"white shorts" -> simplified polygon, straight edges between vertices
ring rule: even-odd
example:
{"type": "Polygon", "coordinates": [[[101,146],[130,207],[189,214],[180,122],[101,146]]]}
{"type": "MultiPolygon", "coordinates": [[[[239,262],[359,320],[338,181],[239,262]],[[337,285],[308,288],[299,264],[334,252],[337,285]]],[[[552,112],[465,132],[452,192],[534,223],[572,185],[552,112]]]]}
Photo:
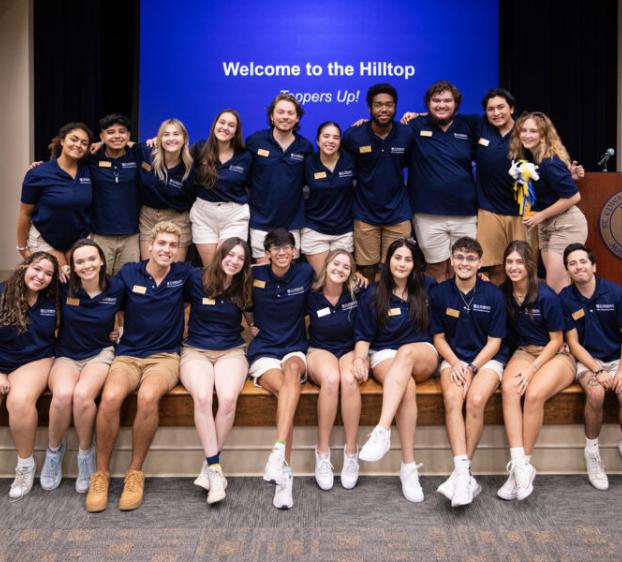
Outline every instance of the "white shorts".
{"type": "Polygon", "coordinates": [[[446,261],[451,256],[451,246],[460,238],[466,236],[476,239],[477,229],[477,216],[455,216],[415,213],[413,221],[417,242],[422,250],[427,263],[440,263],[446,261]]]}
{"type": "MultiPolygon", "coordinates": [[[[620,363],[619,359],[608,362],[604,362],[600,360],[596,359],[597,363],[599,364],[599,368],[603,369],[609,373],[613,379],[619,367],[620,363]]],[[[586,366],[580,362],[577,362],[576,379],[578,380],[587,372],[592,371],[586,366]]]]}
{"type": "MultiPolygon", "coordinates": [[[[480,372],[485,369],[491,370],[496,373],[500,381],[502,380],[504,368],[504,364],[496,360],[490,360],[477,370],[480,372]]],[[[441,372],[445,369],[450,369],[451,365],[445,360],[443,360],[440,365],[439,372],[441,372]]]]}
{"type": "Polygon", "coordinates": [[[250,217],[250,212],[248,204],[241,204],[233,202],[211,202],[197,197],[190,211],[190,220],[192,224],[192,239],[195,244],[214,244],[232,237],[237,237],[246,241],[248,237],[248,228],[250,217]]]}
{"type": "MultiPolygon", "coordinates": [[[[376,367],[385,360],[392,359],[396,356],[398,349],[384,349],[379,351],[373,350],[369,350],[370,366],[372,369],[376,367]]],[[[430,346],[435,352],[438,356],[438,352],[432,343],[428,342],[416,342],[426,345],[430,346]]]]}
{"type": "Polygon", "coordinates": [[[263,374],[272,369],[282,369],[284,363],[289,359],[293,357],[299,358],[304,362],[305,370],[301,379],[301,383],[306,382],[306,372],[307,362],[305,353],[300,351],[296,351],[287,354],[280,359],[272,357],[261,357],[255,360],[251,365],[249,371],[249,375],[253,380],[256,386],[260,386],[257,381],[263,374]]]}
{"type": "MultiPolygon", "coordinates": [[[[250,240],[252,252],[252,256],[254,259],[265,257],[266,253],[264,246],[264,240],[269,231],[258,230],[251,228],[250,231],[250,240]]],[[[289,231],[294,236],[296,249],[294,256],[296,259],[299,255],[300,243],[300,229],[294,229],[289,231]]]]}
{"type": "Polygon", "coordinates": [[[301,250],[304,254],[313,255],[338,249],[343,250],[349,253],[353,253],[354,249],[354,240],[352,231],[339,235],[332,235],[324,234],[306,227],[301,230],[301,250]]]}

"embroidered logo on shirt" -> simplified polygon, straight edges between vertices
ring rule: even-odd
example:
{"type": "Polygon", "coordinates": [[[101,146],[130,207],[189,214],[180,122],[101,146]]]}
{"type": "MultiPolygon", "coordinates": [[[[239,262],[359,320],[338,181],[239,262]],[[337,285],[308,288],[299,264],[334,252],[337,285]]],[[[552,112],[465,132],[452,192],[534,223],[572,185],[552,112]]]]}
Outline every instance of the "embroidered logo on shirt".
{"type": "Polygon", "coordinates": [[[473,304],[472,306],[473,310],[477,310],[477,311],[490,313],[492,308],[488,305],[477,304],[473,304]]]}
{"type": "Polygon", "coordinates": [[[463,140],[469,140],[469,138],[467,134],[461,133],[456,133],[458,132],[454,133],[454,138],[455,138],[463,140]]]}
{"type": "Polygon", "coordinates": [[[615,304],[598,304],[598,302],[595,306],[596,310],[601,311],[615,311],[615,304]]]}
{"type": "Polygon", "coordinates": [[[338,172],[338,176],[341,177],[352,177],[353,175],[353,171],[351,170],[345,170],[338,172]]]}
{"type": "Polygon", "coordinates": [[[52,317],[56,315],[56,310],[54,309],[40,309],[40,314],[41,316],[52,317]]]}
{"type": "Polygon", "coordinates": [[[405,152],[405,148],[403,147],[391,147],[391,153],[396,154],[404,154],[405,152]]]}
{"type": "Polygon", "coordinates": [[[100,303],[106,305],[116,305],[118,299],[115,297],[105,297],[100,300],[100,303]]]}
{"type": "Polygon", "coordinates": [[[170,185],[177,188],[183,188],[183,183],[177,180],[176,180],[169,178],[168,183],[170,185]]]}
{"type": "Polygon", "coordinates": [[[287,294],[288,296],[292,296],[296,295],[303,294],[305,290],[304,286],[300,286],[302,287],[298,287],[287,289],[287,294]]]}
{"type": "Polygon", "coordinates": [[[241,166],[235,165],[230,165],[229,167],[229,171],[230,170],[237,173],[244,174],[245,172],[245,168],[241,166]]]}
{"type": "Polygon", "coordinates": [[[291,153],[290,156],[290,158],[296,161],[303,161],[304,159],[304,155],[295,153],[291,153]]]}
{"type": "Polygon", "coordinates": [[[121,162],[121,167],[126,169],[129,168],[135,168],[137,167],[137,163],[135,162],[123,162],[122,164],[121,162]]]}
{"type": "Polygon", "coordinates": [[[173,288],[182,286],[184,282],[183,280],[171,280],[173,281],[168,281],[166,285],[168,289],[169,288],[173,288]]]}
{"type": "Polygon", "coordinates": [[[91,179],[87,177],[82,177],[80,178],[79,179],[79,183],[82,184],[91,184],[91,179]]]}
{"type": "Polygon", "coordinates": [[[341,309],[345,311],[351,310],[358,307],[358,301],[353,301],[346,303],[342,304],[341,309]]]}

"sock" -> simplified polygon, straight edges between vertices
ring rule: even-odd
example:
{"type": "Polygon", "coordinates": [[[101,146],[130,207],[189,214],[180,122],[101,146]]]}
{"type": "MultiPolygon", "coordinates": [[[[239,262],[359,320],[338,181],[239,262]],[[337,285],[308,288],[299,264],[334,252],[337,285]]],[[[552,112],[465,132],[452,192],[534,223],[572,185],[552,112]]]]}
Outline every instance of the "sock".
{"type": "Polygon", "coordinates": [[[33,458],[32,454],[30,457],[24,458],[18,457],[17,467],[26,467],[31,468],[35,466],[34,456],[33,458]]]}
{"type": "Polygon", "coordinates": [[[455,470],[469,470],[471,462],[466,454],[454,456],[454,464],[455,470]]]}
{"type": "Polygon", "coordinates": [[[58,453],[60,450],[61,446],[53,448],[49,444],[47,448],[49,452],[54,453],[58,453]]]}
{"type": "Polygon", "coordinates": [[[510,448],[511,460],[515,462],[522,460],[523,460],[528,463],[523,447],[517,447],[513,448],[510,448]]]}
{"type": "Polygon", "coordinates": [[[375,426],[382,431],[382,432],[390,434],[391,431],[390,428],[388,429],[385,428],[380,425],[375,426]]]}
{"type": "Polygon", "coordinates": [[[529,455],[525,455],[525,459],[527,464],[530,464],[532,456],[531,454],[529,455]]]}
{"type": "Polygon", "coordinates": [[[283,468],[283,474],[286,475],[292,475],[292,470],[290,466],[286,464],[285,464],[283,468]]]}
{"type": "Polygon", "coordinates": [[[208,466],[218,465],[219,463],[219,453],[216,454],[208,457],[206,457],[206,459],[208,466]]]}
{"type": "Polygon", "coordinates": [[[92,450],[92,446],[85,450],[80,448],[78,450],[78,455],[84,457],[84,456],[88,456],[91,452],[92,450]]]}
{"type": "Polygon", "coordinates": [[[586,443],[585,448],[587,452],[593,455],[598,455],[599,453],[599,447],[598,438],[594,439],[590,439],[586,437],[585,441],[586,443]]]}
{"type": "Polygon", "coordinates": [[[279,451],[284,454],[285,452],[285,441],[283,440],[277,440],[274,445],[273,450],[275,450],[279,451]]]}

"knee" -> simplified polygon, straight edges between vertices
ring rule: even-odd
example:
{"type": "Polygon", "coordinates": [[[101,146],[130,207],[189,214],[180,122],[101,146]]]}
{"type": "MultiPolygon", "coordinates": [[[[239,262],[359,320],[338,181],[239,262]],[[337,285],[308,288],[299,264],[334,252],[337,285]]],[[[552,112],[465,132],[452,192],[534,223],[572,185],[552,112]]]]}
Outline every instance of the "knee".
{"type": "Polygon", "coordinates": [[[161,397],[160,393],[150,388],[142,388],[139,392],[137,396],[137,409],[146,410],[152,410],[157,409],[160,397],[161,397]]]}
{"type": "Polygon", "coordinates": [[[113,387],[106,387],[103,391],[99,407],[99,411],[110,411],[119,410],[126,396],[119,388],[113,387]]]}
{"type": "Polygon", "coordinates": [[[525,396],[524,407],[529,409],[538,409],[543,407],[545,400],[545,398],[541,392],[537,389],[529,388],[528,386],[525,396]]]}
{"type": "Polygon", "coordinates": [[[471,393],[467,398],[467,413],[474,415],[479,415],[484,409],[487,401],[485,396],[480,393],[471,393]]]}
{"type": "Polygon", "coordinates": [[[218,403],[219,411],[226,415],[229,415],[235,412],[236,407],[237,403],[237,396],[233,395],[224,395],[218,397],[218,403]]]}
{"type": "Polygon", "coordinates": [[[586,406],[594,408],[602,408],[604,402],[605,396],[605,392],[603,388],[599,385],[597,386],[589,387],[586,391],[586,406]]]}
{"type": "Polygon", "coordinates": [[[453,395],[449,395],[445,394],[443,398],[444,405],[446,412],[451,413],[458,411],[462,412],[463,401],[458,397],[453,395]]]}
{"type": "Polygon", "coordinates": [[[283,370],[283,383],[289,385],[299,385],[301,377],[303,371],[298,363],[288,363],[283,370]]]}
{"type": "Polygon", "coordinates": [[[9,393],[6,403],[7,410],[12,421],[15,421],[25,417],[31,415],[35,407],[35,403],[27,397],[22,395],[14,394],[9,393]]]}
{"type": "Polygon", "coordinates": [[[65,411],[71,409],[73,400],[73,388],[63,387],[54,392],[52,396],[51,404],[51,408],[65,411]]]}
{"type": "Polygon", "coordinates": [[[83,409],[92,404],[94,404],[94,398],[84,389],[79,387],[75,389],[73,396],[73,400],[74,408],[83,409]]]}
{"type": "Polygon", "coordinates": [[[339,386],[339,375],[336,373],[331,373],[325,377],[322,383],[321,387],[322,391],[335,396],[338,392],[339,386]]]}
{"type": "Polygon", "coordinates": [[[198,410],[203,413],[208,413],[212,412],[213,403],[212,394],[205,391],[206,392],[199,392],[195,398],[195,405],[198,410]]]}
{"type": "Polygon", "coordinates": [[[347,370],[347,372],[341,374],[341,388],[344,393],[351,393],[358,389],[358,383],[351,372],[347,370]]]}

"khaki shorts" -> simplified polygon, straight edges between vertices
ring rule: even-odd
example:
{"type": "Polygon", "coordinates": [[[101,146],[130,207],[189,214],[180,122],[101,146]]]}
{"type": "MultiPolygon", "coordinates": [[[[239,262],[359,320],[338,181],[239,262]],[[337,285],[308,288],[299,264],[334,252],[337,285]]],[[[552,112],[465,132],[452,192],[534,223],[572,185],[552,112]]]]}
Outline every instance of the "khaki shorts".
{"type": "MultiPolygon", "coordinates": [[[[478,369],[478,373],[484,370],[490,370],[494,372],[498,377],[499,381],[502,380],[504,368],[504,364],[496,360],[490,360],[478,369]]],[[[451,365],[445,360],[443,360],[439,368],[439,373],[446,369],[450,369],[451,365]]]]}
{"type": "Polygon", "coordinates": [[[45,241],[41,234],[35,226],[31,224],[29,231],[26,245],[29,251],[32,253],[39,251],[51,252],[51,250],[55,250],[52,246],[45,241]]]}
{"type": "MultiPolygon", "coordinates": [[[[541,353],[545,346],[529,345],[518,347],[511,357],[510,361],[517,358],[532,361],[536,359],[541,353]]],[[[566,345],[564,345],[553,358],[561,357],[567,360],[568,364],[574,374],[576,367],[576,359],[568,352],[566,345]]]]}
{"type": "Polygon", "coordinates": [[[173,389],[179,380],[179,354],[175,353],[159,353],[143,358],[141,358],[123,355],[115,357],[110,368],[109,376],[110,378],[117,370],[129,379],[134,390],[143,384],[148,378],[155,377],[165,380],[169,391],[173,389]]]}
{"type": "MultiPolygon", "coordinates": [[[[255,259],[265,257],[266,253],[264,246],[264,240],[269,231],[260,230],[251,228],[250,231],[250,240],[252,253],[252,257],[255,259]]],[[[294,229],[289,231],[294,237],[296,247],[294,257],[298,259],[301,239],[301,231],[298,229],[294,229]]]]}
{"type": "Polygon", "coordinates": [[[109,275],[114,275],[127,263],[140,261],[140,257],[139,234],[123,235],[102,235],[94,234],[92,238],[103,250],[106,260],[106,270],[109,275]]]}
{"type": "Polygon", "coordinates": [[[465,236],[475,238],[477,233],[477,216],[453,216],[416,213],[413,218],[413,223],[418,243],[424,255],[426,262],[430,264],[445,262],[451,256],[451,246],[460,238],[465,236]]]}
{"type": "Polygon", "coordinates": [[[206,350],[187,345],[184,345],[182,348],[180,365],[183,369],[184,364],[192,360],[208,361],[213,364],[222,359],[234,358],[234,357],[243,359],[247,364],[245,352],[245,345],[233,348],[222,350],[206,350]]]}
{"type": "MultiPolygon", "coordinates": [[[[600,360],[596,359],[600,369],[604,369],[613,378],[619,368],[620,360],[615,360],[608,362],[604,362],[600,360]]],[[[578,380],[588,372],[590,372],[589,368],[580,362],[577,362],[576,380],[578,380]]]]}
{"type": "Polygon", "coordinates": [[[65,356],[60,356],[55,358],[55,364],[70,364],[75,366],[81,371],[87,366],[96,363],[102,363],[110,366],[114,359],[114,346],[108,346],[110,347],[103,348],[97,355],[80,360],[76,360],[65,356]]]}
{"type": "Polygon", "coordinates": [[[143,205],[141,208],[139,219],[140,241],[152,241],[152,230],[158,222],[165,221],[170,221],[181,229],[180,247],[186,248],[190,246],[192,242],[191,230],[189,216],[189,212],[178,212],[172,209],[156,209],[143,205]]]}
{"type": "Polygon", "coordinates": [[[214,244],[232,237],[237,237],[246,241],[248,236],[250,213],[248,204],[241,204],[233,202],[211,202],[197,197],[189,216],[192,226],[192,239],[195,244],[214,244]]]}
{"type": "Polygon", "coordinates": [[[539,246],[541,251],[547,251],[559,254],[563,254],[566,247],[570,244],[575,243],[579,243],[583,244],[587,240],[588,230],[587,220],[584,215],[576,206],[573,206],[565,212],[550,218],[538,225],[538,230],[539,246]]]}
{"type": "Polygon", "coordinates": [[[324,234],[309,228],[303,228],[301,231],[301,250],[304,254],[311,255],[332,251],[337,249],[352,253],[354,249],[353,240],[353,232],[349,232],[339,235],[332,235],[324,234]]]}
{"type": "Polygon", "coordinates": [[[354,220],[353,231],[354,237],[355,259],[358,266],[369,266],[384,263],[388,247],[394,241],[401,238],[409,238],[411,235],[411,225],[409,221],[405,221],[392,225],[374,225],[358,220],[354,220]]]}
{"type": "Polygon", "coordinates": [[[483,209],[479,209],[477,217],[477,239],[483,247],[482,267],[486,267],[503,264],[503,255],[506,248],[512,241],[519,240],[527,240],[527,230],[523,224],[521,216],[514,216],[497,214],[483,209]]]}

